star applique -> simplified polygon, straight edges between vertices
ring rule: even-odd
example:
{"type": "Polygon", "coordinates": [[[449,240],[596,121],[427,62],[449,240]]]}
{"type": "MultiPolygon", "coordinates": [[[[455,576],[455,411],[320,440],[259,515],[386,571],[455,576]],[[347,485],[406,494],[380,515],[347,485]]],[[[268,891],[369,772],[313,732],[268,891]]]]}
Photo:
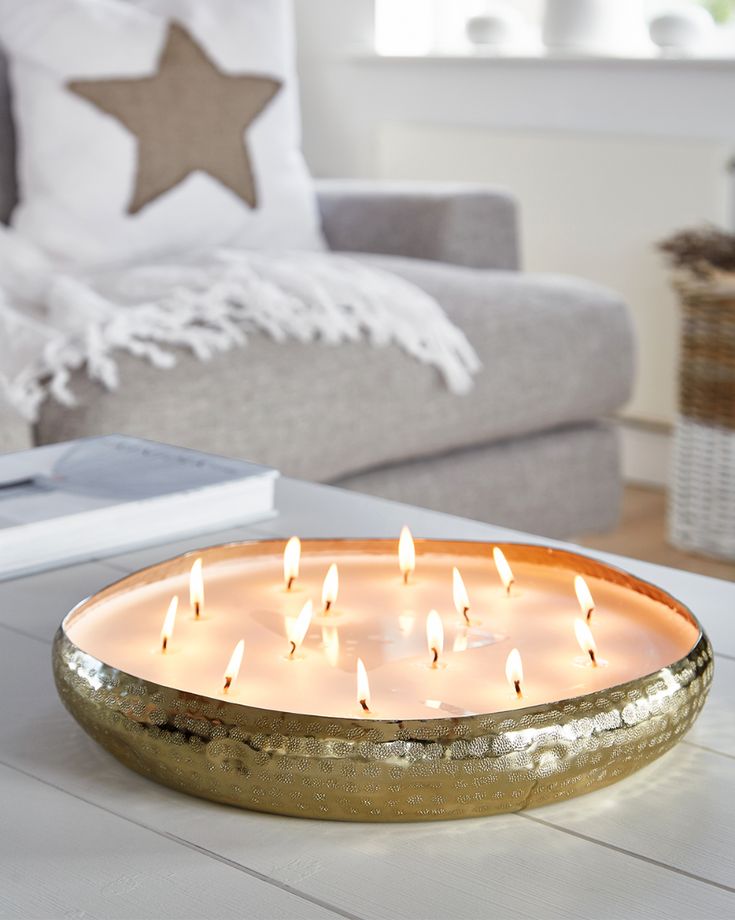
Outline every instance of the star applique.
{"type": "Polygon", "coordinates": [[[121,122],[137,139],[137,165],[134,191],[127,211],[133,215],[180,183],[193,172],[201,171],[219,181],[254,209],[258,203],[256,185],[245,136],[245,132],[283,86],[279,80],[266,76],[224,73],[215,65],[202,48],[182,26],[171,23],[155,74],[147,77],[127,79],[73,80],[68,85],[70,90],[121,122]]]}

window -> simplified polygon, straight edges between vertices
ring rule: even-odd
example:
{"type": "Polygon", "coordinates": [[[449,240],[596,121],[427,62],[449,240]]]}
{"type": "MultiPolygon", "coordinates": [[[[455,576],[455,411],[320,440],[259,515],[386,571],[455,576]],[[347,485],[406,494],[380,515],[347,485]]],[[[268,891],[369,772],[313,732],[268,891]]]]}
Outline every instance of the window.
{"type": "MultiPolygon", "coordinates": [[[[503,6],[516,12],[521,23],[518,39],[509,50],[521,55],[542,54],[544,50],[541,40],[541,31],[545,0],[406,0],[375,0],[375,48],[379,55],[395,55],[462,54],[475,50],[464,32],[469,17],[503,6]]],[[[659,13],[680,6],[691,6],[695,1],[711,11],[718,22],[727,23],[727,28],[719,29],[707,49],[707,54],[735,54],[735,0],[606,0],[618,15],[619,35],[610,34],[608,47],[599,48],[600,54],[625,55],[653,54],[656,50],[648,40],[647,21],[659,13]]]]}

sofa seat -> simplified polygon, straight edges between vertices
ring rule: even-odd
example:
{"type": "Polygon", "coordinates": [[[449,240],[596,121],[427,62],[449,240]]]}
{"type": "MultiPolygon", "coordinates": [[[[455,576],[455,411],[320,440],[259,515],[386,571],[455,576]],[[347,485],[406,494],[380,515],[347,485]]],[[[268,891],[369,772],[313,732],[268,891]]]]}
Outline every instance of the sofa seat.
{"type": "Polygon", "coordinates": [[[62,410],[51,401],[43,409],[36,431],[37,444],[107,432],[132,433],[205,450],[244,457],[278,467],[286,474],[327,482],[381,466],[424,458],[597,419],[615,411],[629,396],[632,377],[633,341],[628,313],[619,298],[594,284],[571,278],[480,270],[399,257],[360,255],[360,259],[398,273],[434,295],[475,346],[483,366],[469,395],[451,395],[434,368],[421,365],[396,347],[375,348],[366,344],[325,345],[275,342],[262,335],[251,335],[248,347],[231,349],[205,365],[182,351],[176,368],[164,371],[126,355],[120,355],[121,389],[110,393],[77,372],[72,382],[80,406],[62,410]]]}

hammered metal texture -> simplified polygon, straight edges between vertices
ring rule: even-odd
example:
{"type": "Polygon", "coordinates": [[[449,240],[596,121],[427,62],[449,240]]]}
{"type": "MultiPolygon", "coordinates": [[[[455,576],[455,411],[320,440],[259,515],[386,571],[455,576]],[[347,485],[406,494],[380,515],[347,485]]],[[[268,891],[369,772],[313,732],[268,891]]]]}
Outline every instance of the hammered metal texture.
{"type": "MultiPolygon", "coordinates": [[[[646,765],[671,748],[691,727],[705,700],[713,675],[712,647],[703,631],[689,654],[660,671],[610,689],[559,702],[500,713],[409,721],[331,718],[269,711],[158,686],[113,668],[75,647],[61,626],[55,639],[52,657],[57,688],[64,704],[89,734],[128,767],[167,786],[211,800],[282,815],[357,821],[409,821],[460,818],[514,811],[562,800],[609,785],[646,765]]],[[[678,614],[696,623],[689,610],[664,592],[617,569],[574,553],[514,544],[503,547],[515,557],[565,567],[612,581],[666,603],[678,614]]],[[[113,593],[137,578],[142,583],[187,563],[179,558],[144,571],[100,592],[113,593]]],[[[437,541],[416,541],[437,551],[487,551],[487,545],[437,541]]],[[[258,544],[236,544],[204,550],[211,560],[250,551],[258,544]]],[[[344,549],[366,546],[366,541],[304,541],[304,551],[315,545],[344,549]]],[[[383,552],[387,541],[370,541],[383,552]]],[[[86,601],[70,615],[83,611],[86,601]]]]}

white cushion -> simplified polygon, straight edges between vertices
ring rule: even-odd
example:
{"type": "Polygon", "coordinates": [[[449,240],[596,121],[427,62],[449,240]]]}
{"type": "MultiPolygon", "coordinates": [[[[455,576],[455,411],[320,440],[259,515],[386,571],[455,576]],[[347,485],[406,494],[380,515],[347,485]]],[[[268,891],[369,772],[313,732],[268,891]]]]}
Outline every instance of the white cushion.
{"type": "Polygon", "coordinates": [[[123,262],[217,246],[308,249],[323,248],[314,192],[299,149],[298,100],[293,56],[291,10],[284,0],[0,0],[0,33],[9,60],[17,135],[20,202],[10,222],[20,233],[62,262],[88,265],[123,262]],[[128,213],[138,165],[138,141],[124,124],[69,89],[70,81],[137,79],[155,74],[173,16],[222,73],[273,77],[282,83],[281,89],[245,131],[244,138],[258,190],[257,206],[252,207],[208,172],[195,171],[134,214],[128,213]]]}

